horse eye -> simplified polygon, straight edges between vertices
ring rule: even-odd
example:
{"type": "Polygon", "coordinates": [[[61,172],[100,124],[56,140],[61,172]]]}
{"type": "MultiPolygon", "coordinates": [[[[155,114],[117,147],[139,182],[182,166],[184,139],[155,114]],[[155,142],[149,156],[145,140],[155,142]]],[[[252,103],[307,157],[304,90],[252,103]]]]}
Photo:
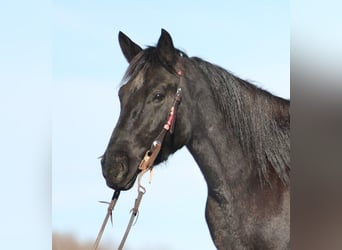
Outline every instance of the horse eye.
{"type": "Polygon", "coordinates": [[[153,101],[158,102],[162,101],[165,97],[165,95],[161,93],[156,93],[153,99],[153,101]]]}

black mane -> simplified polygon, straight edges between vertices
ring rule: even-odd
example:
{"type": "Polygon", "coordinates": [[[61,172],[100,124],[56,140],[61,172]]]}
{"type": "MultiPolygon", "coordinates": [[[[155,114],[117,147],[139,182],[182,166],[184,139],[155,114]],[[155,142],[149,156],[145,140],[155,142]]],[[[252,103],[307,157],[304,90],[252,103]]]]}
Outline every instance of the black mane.
{"type": "Polygon", "coordinates": [[[269,182],[269,171],[273,169],[280,179],[285,185],[289,185],[290,151],[290,126],[289,101],[273,95],[266,91],[261,89],[250,83],[237,77],[220,67],[207,62],[199,58],[190,58],[194,65],[199,68],[208,79],[214,96],[218,101],[218,107],[223,113],[227,123],[231,125],[234,132],[238,138],[245,155],[248,159],[251,166],[257,166],[260,179],[269,182]]]}

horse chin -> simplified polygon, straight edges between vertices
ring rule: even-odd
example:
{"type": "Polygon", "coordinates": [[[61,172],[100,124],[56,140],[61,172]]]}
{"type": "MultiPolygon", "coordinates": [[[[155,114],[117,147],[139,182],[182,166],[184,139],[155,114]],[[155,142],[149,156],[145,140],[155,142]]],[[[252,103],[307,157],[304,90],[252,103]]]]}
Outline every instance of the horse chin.
{"type": "Polygon", "coordinates": [[[115,190],[118,190],[123,191],[128,190],[132,188],[136,180],[137,176],[139,172],[137,170],[132,176],[125,181],[124,181],[120,183],[111,183],[107,181],[106,182],[107,186],[115,190]]]}

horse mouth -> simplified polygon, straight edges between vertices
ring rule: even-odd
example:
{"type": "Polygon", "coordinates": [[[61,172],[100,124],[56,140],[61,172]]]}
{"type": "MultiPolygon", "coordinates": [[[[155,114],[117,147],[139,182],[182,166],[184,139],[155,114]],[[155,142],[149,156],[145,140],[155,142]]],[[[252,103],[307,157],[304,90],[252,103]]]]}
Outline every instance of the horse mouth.
{"type": "Polygon", "coordinates": [[[123,191],[131,189],[133,186],[139,173],[139,172],[138,168],[137,171],[136,171],[128,178],[126,180],[119,183],[113,183],[111,180],[111,178],[105,178],[107,186],[115,190],[123,190],[123,191]]]}
{"type": "Polygon", "coordinates": [[[120,190],[128,190],[132,188],[135,182],[139,172],[138,169],[129,180],[128,183],[120,190]]]}

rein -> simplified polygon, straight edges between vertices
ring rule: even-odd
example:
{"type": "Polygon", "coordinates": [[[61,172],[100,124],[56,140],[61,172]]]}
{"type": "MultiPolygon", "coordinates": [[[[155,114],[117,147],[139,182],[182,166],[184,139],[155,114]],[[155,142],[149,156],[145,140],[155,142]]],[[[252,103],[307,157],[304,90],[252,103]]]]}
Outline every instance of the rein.
{"type": "MultiPolygon", "coordinates": [[[[146,192],[146,188],[141,185],[141,180],[144,174],[148,171],[150,171],[149,183],[151,183],[153,175],[153,166],[154,162],[160,151],[166,135],[167,133],[174,134],[174,129],[178,107],[181,101],[182,95],[182,89],[179,87],[177,90],[173,105],[171,107],[168,119],[159,135],[154,140],[150,148],[146,153],[138,167],[140,171],[138,175],[138,195],[135,201],[131,216],[124,235],[118,248],[118,250],[122,250],[131,228],[133,224],[134,220],[138,213],[140,204],[143,196],[146,192]]],[[[107,213],[105,217],[93,247],[94,250],[97,250],[105,228],[110,216],[112,223],[112,212],[115,206],[120,194],[120,190],[115,190],[115,191],[112,197],[111,202],[100,201],[100,202],[108,204],[107,213]]],[[[180,86],[183,74],[180,69],[177,73],[180,79],[180,86]]]]}

